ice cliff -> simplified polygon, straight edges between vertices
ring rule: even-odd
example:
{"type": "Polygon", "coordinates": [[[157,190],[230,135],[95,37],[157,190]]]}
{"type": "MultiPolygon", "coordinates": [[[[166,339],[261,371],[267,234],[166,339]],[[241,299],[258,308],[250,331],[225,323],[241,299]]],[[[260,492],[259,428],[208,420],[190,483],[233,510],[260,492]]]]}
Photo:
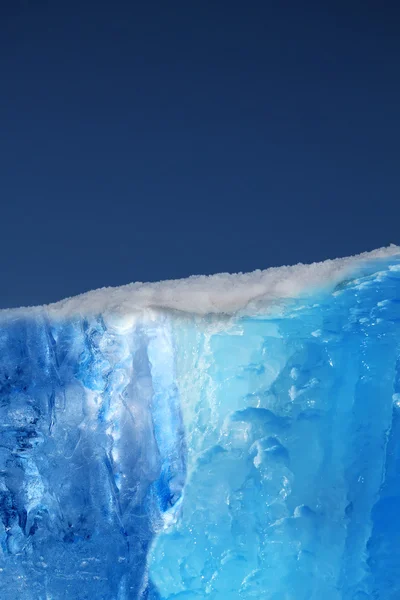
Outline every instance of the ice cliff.
{"type": "Polygon", "coordinates": [[[400,248],[394,246],[357,257],[237,275],[221,275],[100,290],[50,306],[0,311],[0,596],[2,600],[253,600],[399,600],[400,584],[400,248]]]}

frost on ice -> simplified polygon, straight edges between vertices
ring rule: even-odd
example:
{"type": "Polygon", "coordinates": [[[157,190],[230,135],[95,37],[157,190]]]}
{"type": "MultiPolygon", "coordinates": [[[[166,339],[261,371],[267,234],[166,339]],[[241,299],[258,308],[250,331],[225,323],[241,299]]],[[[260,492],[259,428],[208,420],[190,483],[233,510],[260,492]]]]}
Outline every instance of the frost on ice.
{"type": "Polygon", "coordinates": [[[244,275],[224,275],[155,284],[139,284],[95,292],[45,307],[0,312],[0,597],[4,600],[203,600],[398,600],[400,593],[400,248],[392,247],[369,254],[313,265],[281,268],[244,275]]]}

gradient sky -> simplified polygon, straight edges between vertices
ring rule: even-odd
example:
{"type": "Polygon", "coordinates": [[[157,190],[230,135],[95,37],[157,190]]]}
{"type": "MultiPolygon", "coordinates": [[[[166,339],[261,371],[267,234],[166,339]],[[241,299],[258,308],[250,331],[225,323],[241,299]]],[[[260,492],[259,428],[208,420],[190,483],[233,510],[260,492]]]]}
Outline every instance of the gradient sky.
{"type": "Polygon", "coordinates": [[[97,287],[227,271],[234,272],[349,255],[400,241],[400,5],[396,2],[356,1],[333,2],[267,1],[165,1],[5,0],[0,3],[0,89],[1,307],[50,302],[97,287]]]}

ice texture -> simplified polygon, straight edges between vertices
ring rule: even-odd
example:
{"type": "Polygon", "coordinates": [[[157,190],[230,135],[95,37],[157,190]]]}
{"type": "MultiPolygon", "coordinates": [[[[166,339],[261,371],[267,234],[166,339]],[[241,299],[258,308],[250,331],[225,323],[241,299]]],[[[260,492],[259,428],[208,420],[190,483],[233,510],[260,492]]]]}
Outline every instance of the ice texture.
{"type": "Polygon", "coordinates": [[[0,312],[0,598],[4,600],[360,600],[399,600],[400,588],[400,248],[394,247],[353,258],[234,276],[226,275],[155,284],[140,284],[95,292],[51,306],[0,312]]]}

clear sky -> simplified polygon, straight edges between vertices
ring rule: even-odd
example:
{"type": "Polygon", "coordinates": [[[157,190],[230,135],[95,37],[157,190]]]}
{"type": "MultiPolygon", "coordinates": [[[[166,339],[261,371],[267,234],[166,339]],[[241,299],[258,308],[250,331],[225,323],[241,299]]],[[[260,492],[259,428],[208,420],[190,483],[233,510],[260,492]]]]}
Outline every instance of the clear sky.
{"type": "Polygon", "coordinates": [[[50,302],[97,287],[227,271],[234,272],[343,256],[400,241],[400,6],[399,2],[353,1],[240,1],[3,0],[0,4],[0,221],[1,307],[50,302]]]}

